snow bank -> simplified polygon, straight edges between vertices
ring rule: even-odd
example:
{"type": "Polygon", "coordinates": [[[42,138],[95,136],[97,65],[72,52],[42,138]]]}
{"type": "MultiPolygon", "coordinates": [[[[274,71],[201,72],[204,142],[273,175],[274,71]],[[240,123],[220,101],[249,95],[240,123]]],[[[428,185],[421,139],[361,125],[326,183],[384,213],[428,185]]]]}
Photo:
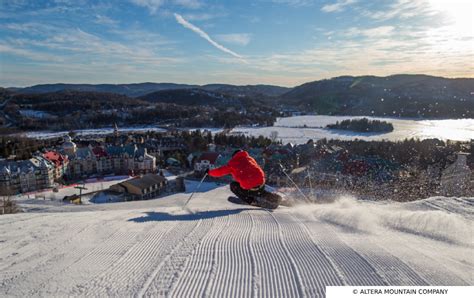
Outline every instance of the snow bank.
{"type": "Polygon", "coordinates": [[[125,200],[123,196],[119,196],[115,195],[105,192],[100,192],[96,194],[90,199],[90,202],[98,204],[107,203],[113,203],[120,202],[124,202],[125,200]]]}
{"type": "MultiPolygon", "coordinates": [[[[472,245],[472,220],[457,214],[441,210],[411,210],[409,205],[401,203],[384,203],[363,201],[359,201],[352,197],[346,196],[342,196],[333,203],[327,204],[310,205],[304,204],[293,208],[292,212],[309,215],[322,221],[338,226],[351,232],[367,233],[374,234],[382,234],[388,230],[392,230],[421,236],[445,242],[468,245],[472,245]]],[[[417,202],[420,206],[424,200],[417,202]]],[[[444,198],[447,200],[453,200],[450,198],[444,198]]]]}

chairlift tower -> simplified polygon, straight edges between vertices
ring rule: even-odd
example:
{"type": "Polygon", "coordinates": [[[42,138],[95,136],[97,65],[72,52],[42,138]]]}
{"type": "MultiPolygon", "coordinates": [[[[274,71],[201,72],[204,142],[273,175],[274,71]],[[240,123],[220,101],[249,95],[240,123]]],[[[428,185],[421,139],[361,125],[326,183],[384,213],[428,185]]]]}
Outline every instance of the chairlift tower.
{"type": "Polygon", "coordinates": [[[87,190],[89,189],[85,187],[85,184],[81,185],[83,186],[76,186],[73,188],[78,189],[79,189],[80,193],[79,196],[80,204],[82,204],[82,192],[83,190],[87,190]]]}

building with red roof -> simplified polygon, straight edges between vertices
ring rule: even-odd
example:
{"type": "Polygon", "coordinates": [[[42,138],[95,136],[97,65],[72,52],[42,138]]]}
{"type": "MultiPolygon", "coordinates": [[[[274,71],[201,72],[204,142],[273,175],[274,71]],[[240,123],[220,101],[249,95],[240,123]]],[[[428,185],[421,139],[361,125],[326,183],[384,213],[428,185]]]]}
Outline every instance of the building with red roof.
{"type": "Polygon", "coordinates": [[[59,153],[55,151],[49,151],[45,153],[44,152],[43,157],[53,163],[55,168],[54,173],[54,178],[55,180],[61,178],[67,171],[69,163],[69,160],[67,156],[59,153]]]}

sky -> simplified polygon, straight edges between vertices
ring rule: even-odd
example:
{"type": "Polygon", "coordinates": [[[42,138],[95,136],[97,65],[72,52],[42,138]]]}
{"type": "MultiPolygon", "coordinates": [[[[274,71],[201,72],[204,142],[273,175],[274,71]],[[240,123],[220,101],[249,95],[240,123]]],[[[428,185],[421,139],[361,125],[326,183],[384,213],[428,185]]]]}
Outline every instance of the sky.
{"type": "Polygon", "coordinates": [[[470,0],[258,0],[251,1],[169,0],[131,0],[111,1],[75,0],[1,0],[0,5],[0,87],[19,87],[50,83],[114,83],[167,82],[201,84],[215,83],[246,84],[271,84],[285,86],[295,86],[306,82],[343,75],[374,75],[383,76],[402,73],[425,74],[448,77],[474,77],[474,1],[470,0]]]}

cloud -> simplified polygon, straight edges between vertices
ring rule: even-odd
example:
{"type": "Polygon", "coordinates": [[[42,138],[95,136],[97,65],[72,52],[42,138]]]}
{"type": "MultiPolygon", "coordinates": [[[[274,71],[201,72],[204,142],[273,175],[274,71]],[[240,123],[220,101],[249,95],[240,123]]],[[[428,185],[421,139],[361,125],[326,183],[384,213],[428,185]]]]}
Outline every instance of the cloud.
{"type": "Polygon", "coordinates": [[[156,13],[159,8],[163,5],[165,1],[163,0],[131,0],[131,2],[139,6],[143,7],[148,8],[151,14],[152,14],[156,13]]]}
{"type": "Polygon", "coordinates": [[[345,9],[345,7],[349,5],[357,2],[357,0],[339,0],[335,3],[331,4],[327,4],[322,7],[321,10],[324,12],[332,13],[333,12],[339,12],[345,9]]]}
{"type": "Polygon", "coordinates": [[[214,41],[208,34],[201,29],[185,20],[182,16],[176,13],[174,15],[175,17],[177,22],[182,25],[186,28],[189,29],[197,34],[206,40],[212,45],[218,49],[235,57],[239,59],[244,62],[246,62],[245,61],[242,56],[214,41]]]}
{"type": "Polygon", "coordinates": [[[28,5],[28,1],[26,0],[9,0],[11,1],[2,2],[2,7],[5,5],[6,8],[23,8],[28,5]]]}
{"type": "MultiPolygon", "coordinates": [[[[24,33],[25,32],[30,32],[35,29],[39,27],[36,26],[41,25],[38,23],[5,23],[1,25],[0,26],[1,29],[6,29],[12,31],[16,31],[24,33]]],[[[33,31],[36,33],[39,31],[33,31]]]]}
{"type": "Polygon", "coordinates": [[[176,65],[184,60],[175,56],[165,56],[161,52],[168,50],[162,46],[170,45],[168,41],[162,38],[159,34],[136,30],[124,32],[119,30],[108,32],[119,35],[119,39],[104,38],[96,34],[92,34],[78,28],[71,28],[32,23],[18,24],[6,24],[5,28],[14,31],[23,31],[34,27],[42,29],[29,38],[25,36],[18,38],[6,38],[0,45],[0,52],[27,58],[27,59],[44,63],[59,63],[69,68],[78,64],[90,65],[92,70],[102,70],[103,65],[108,63],[111,65],[124,64],[136,67],[148,67],[168,65],[176,65]]]}
{"type": "Polygon", "coordinates": [[[232,34],[222,34],[216,35],[216,38],[223,42],[234,44],[238,45],[245,46],[250,42],[251,38],[251,34],[245,33],[236,33],[232,34]]]}
{"type": "Polygon", "coordinates": [[[203,4],[200,1],[196,0],[174,0],[173,2],[178,5],[191,9],[196,9],[202,7],[203,4]]]}
{"type": "Polygon", "coordinates": [[[389,5],[389,6],[382,9],[375,10],[373,11],[367,10],[363,12],[363,16],[371,18],[378,21],[385,21],[396,18],[401,19],[405,19],[413,17],[429,16],[435,13],[430,7],[428,0],[415,0],[411,1],[403,0],[397,0],[389,5]]]}
{"type": "Polygon", "coordinates": [[[380,27],[368,28],[364,28],[352,27],[342,34],[349,37],[353,37],[362,36],[370,38],[377,38],[388,37],[394,33],[395,27],[391,26],[378,26],[380,27]]]}
{"type": "Polygon", "coordinates": [[[471,77],[474,72],[474,67],[465,62],[474,60],[474,52],[468,49],[474,39],[469,40],[460,38],[454,38],[439,28],[426,29],[413,25],[406,24],[395,27],[389,26],[382,26],[369,28],[359,27],[333,31],[334,38],[330,41],[321,41],[318,45],[308,49],[297,51],[267,55],[247,57],[251,66],[256,68],[255,73],[261,73],[262,77],[266,75],[283,74],[288,77],[293,76],[296,81],[304,82],[303,77],[309,77],[313,79],[332,77],[342,75],[384,75],[400,73],[423,73],[435,75],[454,77],[471,77]]]}
{"type": "Polygon", "coordinates": [[[39,61],[58,62],[62,62],[63,60],[62,58],[55,55],[51,55],[46,53],[41,53],[39,52],[26,49],[18,48],[5,44],[0,44],[0,53],[10,54],[16,56],[20,56],[26,58],[30,60],[39,61]]]}
{"type": "Polygon", "coordinates": [[[271,0],[271,2],[278,4],[284,4],[295,7],[308,6],[314,3],[314,0],[271,0]]]}
{"type": "Polygon", "coordinates": [[[98,14],[97,16],[96,14],[96,18],[94,21],[95,23],[104,25],[115,26],[118,24],[118,21],[115,20],[104,15],[102,15],[98,14]]]}
{"type": "Polygon", "coordinates": [[[151,32],[138,28],[131,27],[124,29],[119,29],[115,28],[107,31],[124,41],[127,44],[136,46],[142,48],[146,48],[151,49],[158,48],[162,50],[166,48],[172,48],[172,46],[175,42],[165,37],[157,32],[151,32]]]}
{"type": "Polygon", "coordinates": [[[202,7],[204,5],[198,0],[128,0],[135,4],[135,5],[147,8],[151,14],[155,14],[160,8],[166,4],[172,4],[180,6],[189,9],[197,9],[202,7]]]}
{"type": "Polygon", "coordinates": [[[191,21],[204,21],[226,16],[226,14],[222,13],[215,13],[217,14],[211,13],[192,13],[188,14],[185,14],[184,16],[186,20],[191,21]]]}

